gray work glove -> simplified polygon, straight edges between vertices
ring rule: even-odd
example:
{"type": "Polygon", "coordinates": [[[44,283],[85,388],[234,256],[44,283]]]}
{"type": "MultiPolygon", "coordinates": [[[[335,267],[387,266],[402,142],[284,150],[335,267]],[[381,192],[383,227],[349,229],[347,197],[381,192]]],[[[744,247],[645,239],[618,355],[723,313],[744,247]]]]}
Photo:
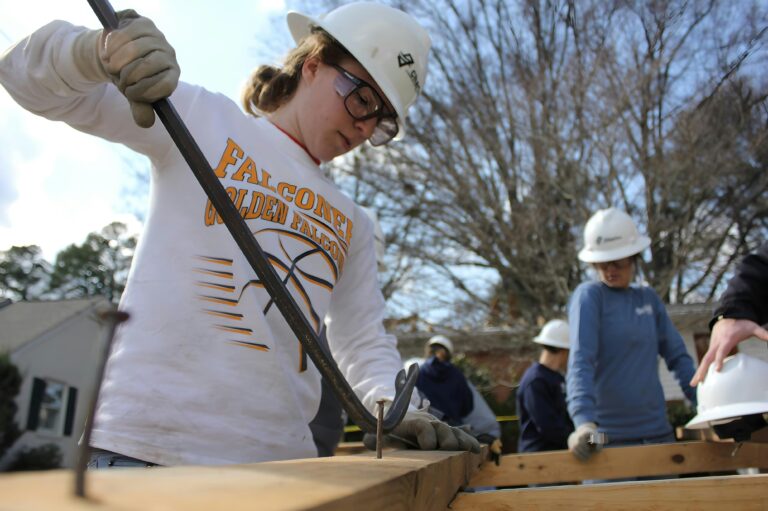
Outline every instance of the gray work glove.
{"type": "Polygon", "coordinates": [[[151,20],[141,16],[131,9],[117,12],[120,28],[104,33],[100,30],[86,31],[77,37],[73,50],[76,64],[85,77],[94,81],[112,81],[129,101],[133,117],[137,125],[147,128],[154,124],[155,116],[150,103],[171,95],[178,83],[180,71],[173,49],[151,20]]]}
{"type": "MultiPolygon", "coordinates": [[[[390,434],[384,435],[383,442],[385,447],[410,448],[424,450],[467,451],[475,453],[480,453],[480,444],[476,439],[460,428],[450,426],[425,411],[420,410],[407,412],[403,420],[390,434]]],[[[366,434],[363,439],[364,445],[371,450],[376,450],[376,434],[366,434]]]]}
{"type": "Polygon", "coordinates": [[[578,426],[569,436],[567,441],[569,450],[581,461],[586,461],[595,452],[601,449],[601,445],[590,444],[590,439],[592,435],[597,433],[597,425],[592,422],[587,422],[578,426]]]}

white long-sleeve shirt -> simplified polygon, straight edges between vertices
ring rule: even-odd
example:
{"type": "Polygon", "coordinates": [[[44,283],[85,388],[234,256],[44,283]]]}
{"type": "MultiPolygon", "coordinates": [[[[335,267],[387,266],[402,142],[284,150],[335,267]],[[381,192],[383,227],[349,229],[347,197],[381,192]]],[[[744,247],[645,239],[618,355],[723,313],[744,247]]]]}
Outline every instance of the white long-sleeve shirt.
{"type": "MultiPolygon", "coordinates": [[[[89,82],[79,71],[72,58],[73,40],[82,29],[63,22],[52,22],[6,52],[0,61],[0,82],[23,108],[50,119],[63,121],[81,131],[125,145],[148,157],[152,166],[151,205],[120,306],[132,316],[119,330],[108,363],[91,445],[163,465],[240,463],[316,456],[316,451],[308,425],[319,409],[320,375],[241,253],[159,121],[150,129],[140,129],[133,123],[127,101],[112,84],[89,82]]],[[[341,371],[370,411],[378,398],[394,396],[394,378],[401,365],[395,338],[383,330],[384,302],[377,283],[372,221],[328,179],[303,149],[265,119],[245,115],[230,98],[181,82],[170,99],[279,275],[316,331],[326,322],[330,348],[341,371]]]]}

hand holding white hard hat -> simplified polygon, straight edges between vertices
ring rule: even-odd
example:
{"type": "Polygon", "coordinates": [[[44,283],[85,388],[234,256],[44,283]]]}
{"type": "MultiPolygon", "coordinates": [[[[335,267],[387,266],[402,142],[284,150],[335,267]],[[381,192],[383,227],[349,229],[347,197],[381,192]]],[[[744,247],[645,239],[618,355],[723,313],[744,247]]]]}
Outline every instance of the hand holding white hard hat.
{"type": "Polygon", "coordinates": [[[724,360],[722,369],[718,372],[710,365],[708,377],[697,387],[698,414],[684,427],[691,429],[701,429],[735,420],[743,416],[768,412],[768,362],[744,354],[739,353],[724,360]]]}
{"type": "Polygon", "coordinates": [[[720,371],[724,360],[738,343],[753,336],[768,342],[768,330],[748,319],[721,318],[713,326],[708,350],[702,359],[696,372],[689,385],[695,386],[704,381],[710,365],[714,364],[715,371],[720,371]]]}

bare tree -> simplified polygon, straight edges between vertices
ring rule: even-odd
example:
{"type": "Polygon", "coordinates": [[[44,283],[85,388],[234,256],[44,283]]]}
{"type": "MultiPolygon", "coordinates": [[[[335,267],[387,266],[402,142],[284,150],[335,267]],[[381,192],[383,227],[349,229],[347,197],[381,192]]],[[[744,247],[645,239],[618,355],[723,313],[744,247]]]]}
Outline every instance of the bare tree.
{"type": "Polygon", "coordinates": [[[594,73],[612,7],[601,3],[579,15],[572,3],[504,2],[470,2],[461,5],[437,0],[408,5],[408,9],[432,24],[433,50],[430,73],[423,99],[417,104],[408,130],[411,143],[392,146],[382,158],[366,150],[366,163],[342,166],[388,209],[397,204],[392,215],[399,215],[402,236],[397,240],[401,252],[429,268],[418,273],[424,287],[440,286],[460,291],[467,299],[458,301],[455,293],[441,293],[460,305],[469,318],[467,302],[486,312],[484,318],[497,325],[520,319],[532,320],[562,308],[571,289],[582,277],[575,255],[574,234],[591,204],[587,168],[595,154],[588,134],[594,129],[588,106],[594,73]]]}
{"type": "Polygon", "coordinates": [[[398,310],[427,314],[450,309],[441,322],[468,327],[480,322],[501,325],[561,314],[571,289],[585,276],[576,258],[584,222],[596,209],[613,205],[626,209],[652,238],[652,258],[644,269],[647,279],[670,301],[712,298],[735,259],[766,234],[765,85],[757,82],[759,65],[765,65],[766,7],[758,2],[587,0],[468,0],[415,0],[397,4],[429,27],[433,42],[429,74],[421,99],[412,108],[406,141],[383,150],[367,148],[333,164],[337,181],[359,201],[378,210],[387,237],[389,270],[384,275],[385,289],[398,310]]]}
{"type": "Polygon", "coordinates": [[[641,221],[652,240],[652,258],[645,269],[650,282],[667,301],[682,301],[689,297],[711,298],[734,259],[765,235],[765,209],[758,209],[749,221],[739,220],[739,211],[747,202],[766,196],[765,172],[746,163],[754,160],[754,150],[765,144],[765,129],[758,126],[756,115],[764,116],[765,93],[751,94],[739,75],[742,66],[766,55],[759,55],[768,27],[766,12],[744,2],[726,3],[707,0],[650,2],[626,1],[613,13],[617,24],[623,30],[610,33],[608,45],[612,50],[599,69],[598,91],[604,100],[603,118],[604,134],[596,142],[604,158],[595,169],[601,182],[602,202],[621,205],[641,221]],[[737,97],[746,93],[745,102],[737,97]]]}

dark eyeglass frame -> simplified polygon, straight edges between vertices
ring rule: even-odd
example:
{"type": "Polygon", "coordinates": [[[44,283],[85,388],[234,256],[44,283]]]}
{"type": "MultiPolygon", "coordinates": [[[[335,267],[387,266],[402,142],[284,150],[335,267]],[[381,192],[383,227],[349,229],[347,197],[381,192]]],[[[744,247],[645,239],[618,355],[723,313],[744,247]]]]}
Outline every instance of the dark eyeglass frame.
{"type": "Polygon", "coordinates": [[[593,263],[594,267],[600,270],[606,270],[612,268],[619,270],[624,270],[631,266],[635,260],[630,256],[617,260],[595,263],[593,263]]]}
{"type": "Polygon", "coordinates": [[[340,75],[351,83],[354,87],[343,96],[345,108],[350,116],[357,121],[362,121],[374,118],[378,119],[374,132],[368,141],[374,146],[384,145],[393,139],[399,131],[399,126],[396,121],[397,117],[396,113],[387,111],[385,101],[372,85],[354,75],[342,67],[336,64],[330,64],[340,75]],[[369,88],[375,95],[382,107],[378,110],[361,116],[353,114],[348,104],[349,98],[357,91],[365,87],[369,88]],[[395,129],[388,130],[380,126],[382,122],[390,120],[395,122],[387,122],[388,125],[395,129]]]}

